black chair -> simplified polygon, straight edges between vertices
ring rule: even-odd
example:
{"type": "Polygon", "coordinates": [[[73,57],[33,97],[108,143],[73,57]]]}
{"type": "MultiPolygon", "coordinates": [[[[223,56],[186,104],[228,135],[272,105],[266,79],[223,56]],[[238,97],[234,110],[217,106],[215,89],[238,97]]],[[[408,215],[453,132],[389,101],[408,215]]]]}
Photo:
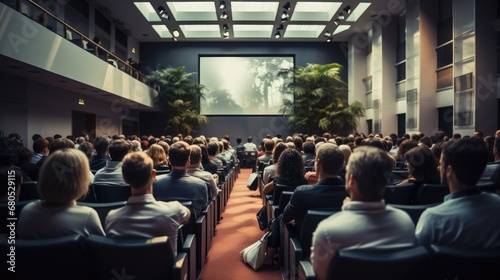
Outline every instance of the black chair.
{"type": "Polygon", "coordinates": [[[409,174],[409,171],[407,170],[392,170],[391,175],[391,184],[396,184],[408,178],[409,174]]]}
{"type": "Polygon", "coordinates": [[[255,166],[257,157],[257,153],[256,151],[248,152],[250,151],[245,151],[243,156],[244,166],[244,167],[253,169],[255,166]]]}
{"type": "Polygon", "coordinates": [[[2,273],[2,279],[48,279],[65,280],[69,279],[86,280],[92,279],[89,274],[83,246],[83,239],[79,234],[57,238],[29,240],[23,239],[15,239],[15,245],[7,243],[7,237],[0,237],[0,245],[1,255],[0,259],[4,265],[2,273]],[[10,253],[10,246],[15,246],[15,273],[8,272],[6,265],[8,257],[6,253],[10,253]]]}
{"type": "Polygon", "coordinates": [[[21,184],[19,195],[19,201],[30,200],[36,200],[41,198],[38,192],[37,187],[37,181],[26,181],[21,184]]]}
{"type": "Polygon", "coordinates": [[[458,279],[462,280],[491,279],[500,279],[500,250],[486,250],[472,249],[456,248],[440,245],[431,245],[431,249],[433,256],[430,266],[428,279],[458,279]]]}
{"type": "Polygon", "coordinates": [[[87,193],[79,199],[77,200],[80,202],[84,202],[93,203],[97,202],[94,189],[94,185],[92,184],[90,184],[89,187],[89,189],[87,193]]]}
{"type": "Polygon", "coordinates": [[[419,205],[422,204],[429,204],[440,203],[444,201],[444,197],[450,193],[448,185],[438,184],[421,184],[418,189],[415,201],[415,204],[419,205]]]}
{"type": "Polygon", "coordinates": [[[417,194],[418,186],[413,183],[407,183],[399,186],[391,185],[386,186],[384,193],[384,200],[386,204],[404,204],[408,205],[413,203],[417,194]]]}
{"type": "Polygon", "coordinates": [[[410,217],[415,225],[416,225],[421,215],[427,208],[439,205],[441,203],[436,203],[432,204],[413,205],[397,204],[388,204],[388,205],[401,210],[405,211],[410,217]]]}
{"type": "Polygon", "coordinates": [[[499,189],[499,185],[498,185],[493,182],[480,182],[482,181],[478,182],[476,186],[478,187],[480,191],[493,193],[497,193],[497,192],[499,189]]]}
{"type": "Polygon", "coordinates": [[[111,202],[105,203],[93,203],[77,201],[77,205],[90,207],[94,209],[98,213],[100,221],[101,221],[101,225],[105,228],[105,220],[108,214],[111,210],[117,209],[122,207],[126,205],[126,201],[111,202]]]}
{"type": "Polygon", "coordinates": [[[130,186],[126,185],[121,186],[101,184],[94,184],[94,190],[97,202],[100,203],[107,202],[111,202],[126,201],[131,195],[131,191],[130,186]]]}
{"type": "Polygon", "coordinates": [[[294,191],[296,187],[295,186],[291,186],[280,184],[274,184],[274,188],[272,196],[270,195],[266,195],[265,200],[266,198],[266,209],[268,216],[268,221],[269,221],[273,218],[272,214],[274,213],[274,207],[278,207],[281,195],[283,191],[289,191],[293,192],[294,191]]]}
{"type": "Polygon", "coordinates": [[[129,279],[133,278],[142,279],[186,279],[188,271],[187,253],[183,252],[179,252],[175,258],[170,242],[166,236],[149,239],[143,238],[118,238],[114,239],[107,237],[92,235],[84,240],[91,272],[92,279],[100,280],[119,279],[129,279]]]}

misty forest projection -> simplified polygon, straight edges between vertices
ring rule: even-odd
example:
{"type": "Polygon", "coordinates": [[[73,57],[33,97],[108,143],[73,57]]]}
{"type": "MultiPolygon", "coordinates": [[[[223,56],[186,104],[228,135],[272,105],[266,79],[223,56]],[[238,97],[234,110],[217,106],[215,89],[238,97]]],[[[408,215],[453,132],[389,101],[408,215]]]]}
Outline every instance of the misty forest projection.
{"type": "Polygon", "coordinates": [[[205,99],[200,99],[200,112],[204,115],[278,115],[284,98],[290,100],[293,98],[291,94],[284,94],[285,89],[284,85],[289,84],[292,78],[277,74],[284,69],[292,69],[294,66],[294,56],[275,57],[205,57],[201,56],[199,61],[200,71],[200,84],[204,85],[209,90],[205,95],[205,99]]]}

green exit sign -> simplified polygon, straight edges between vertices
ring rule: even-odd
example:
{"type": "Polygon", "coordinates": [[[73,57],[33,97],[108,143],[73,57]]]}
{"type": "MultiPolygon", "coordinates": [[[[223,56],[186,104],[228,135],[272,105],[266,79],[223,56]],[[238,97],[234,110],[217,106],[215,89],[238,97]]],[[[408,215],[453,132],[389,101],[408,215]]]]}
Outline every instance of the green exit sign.
{"type": "Polygon", "coordinates": [[[78,99],[78,104],[81,105],[85,105],[85,103],[84,99],[78,99]]]}

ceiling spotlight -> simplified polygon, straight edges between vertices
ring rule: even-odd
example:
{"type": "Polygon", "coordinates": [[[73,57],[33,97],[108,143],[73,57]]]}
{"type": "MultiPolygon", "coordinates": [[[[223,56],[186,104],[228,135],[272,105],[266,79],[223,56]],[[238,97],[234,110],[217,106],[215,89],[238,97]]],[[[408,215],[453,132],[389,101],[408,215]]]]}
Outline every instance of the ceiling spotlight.
{"type": "Polygon", "coordinates": [[[340,25],[340,20],[339,19],[335,19],[334,22],[337,26],[340,25]]]}
{"type": "Polygon", "coordinates": [[[221,9],[221,10],[226,8],[226,3],[224,1],[220,1],[219,9],[221,9]]]}
{"type": "Polygon", "coordinates": [[[162,18],[169,19],[169,17],[163,6],[159,6],[157,9],[159,14],[162,18]]]}
{"type": "Polygon", "coordinates": [[[281,16],[281,21],[283,22],[288,20],[289,18],[289,16],[287,12],[285,11],[283,11],[283,14],[281,16]]]}
{"type": "Polygon", "coordinates": [[[331,36],[330,38],[329,36],[326,41],[327,42],[331,42],[332,40],[331,36]]]}
{"type": "Polygon", "coordinates": [[[224,24],[223,27],[224,30],[228,30],[229,29],[227,24],[224,24]]]}
{"type": "Polygon", "coordinates": [[[281,37],[281,33],[278,31],[276,31],[275,36],[276,40],[277,39],[281,37]]]}
{"type": "Polygon", "coordinates": [[[222,12],[220,16],[220,19],[227,19],[228,17],[227,13],[226,12],[222,12]]]}
{"type": "Polygon", "coordinates": [[[284,30],[284,28],[283,24],[280,24],[277,28],[277,30],[284,30]]]}
{"type": "Polygon", "coordinates": [[[172,40],[176,42],[179,40],[175,37],[173,37],[172,40]]]}
{"type": "Polygon", "coordinates": [[[287,2],[283,7],[284,9],[290,11],[291,9],[291,7],[290,2],[287,2]]]}
{"type": "Polygon", "coordinates": [[[223,34],[224,39],[228,39],[229,37],[229,31],[226,30],[223,34]]]}
{"type": "Polygon", "coordinates": [[[328,37],[332,35],[331,34],[329,31],[325,31],[324,36],[324,37],[328,37]]]}
{"type": "Polygon", "coordinates": [[[349,4],[348,6],[346,6],[343,10],[348,14],[352,13],[351,12],[351,9],[349,4]]]}
{"type": "Polygon", "coordinates": [[[339,20],[344,20],[345,18],[343,14],[344,13],[340,13],[338,17],[339,20]]]}
{"type": "Polygon", "coordinates": [[[178,30],[174,30],[172,34],[173,34],[174,37],[179,37],[180,34],[178,30]]]}

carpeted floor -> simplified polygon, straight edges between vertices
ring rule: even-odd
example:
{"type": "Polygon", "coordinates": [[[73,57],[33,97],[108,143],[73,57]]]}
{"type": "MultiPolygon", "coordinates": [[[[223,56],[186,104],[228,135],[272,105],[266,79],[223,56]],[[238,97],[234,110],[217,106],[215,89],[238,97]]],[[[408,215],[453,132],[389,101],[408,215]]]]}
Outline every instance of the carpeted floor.
{"type": "Polygon", "coordinates": [[[223,218],[216,228],[216,234],[212,242],[205,265],[203,267],[199,279],[206,280],[239,279],[244,280],[260,279],[273,280],[281,280],[282,278],[279,266],[269,267],[263,267],[257,271],[242,262],[239,252],[259,239],[265,233],[259,229],[256,218],[256,214],[262,205],[262,200],[258,195],[258,191],[251,191],[246,187],[247,179],[251,173],[251,169],[241,169],[241,171],[228,201],[227,206],[223,214],[223,218]]]}

